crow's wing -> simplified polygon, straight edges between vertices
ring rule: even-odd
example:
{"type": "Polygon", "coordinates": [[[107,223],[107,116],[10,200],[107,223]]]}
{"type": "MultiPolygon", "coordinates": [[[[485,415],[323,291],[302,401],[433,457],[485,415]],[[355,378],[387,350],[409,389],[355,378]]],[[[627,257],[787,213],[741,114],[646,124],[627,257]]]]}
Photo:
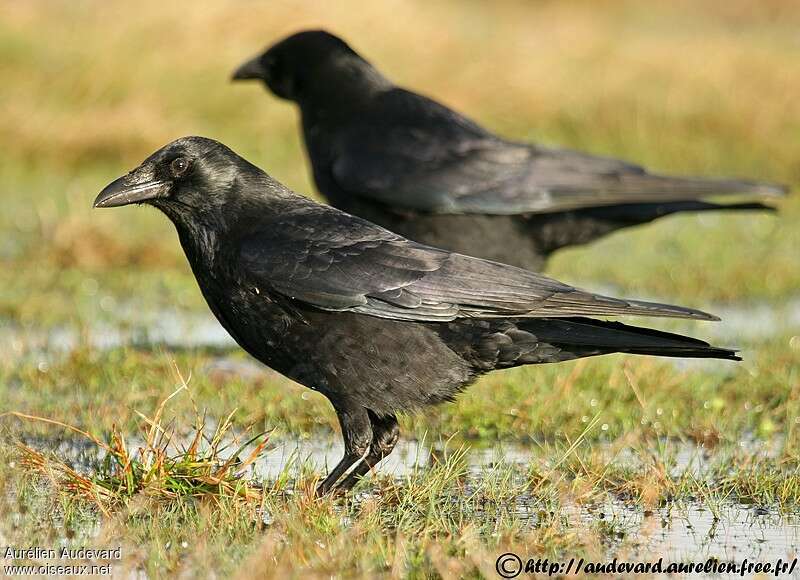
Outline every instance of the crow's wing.
{"type": "Polygon", "coordinates": [[[391,319],[421,321],[448,321],[461,318],[600,316],[634,315],[706,319],[715,317],[695,310],[660,304],[616,299],[585,292],[543,276],[510,266],[452,253],[415,243],[368,222],[328,207],[309,203],[262,224],[257,232],[242,240],[239,257],[248,282],[324,310],[351,311],[391,319]]]}
{"type": "Polygon", "coordinates": [[[400,89],[393,89],[380,98],[362,121],[340,132],[333,149],[332,176],[338,187],[349,194],[370,198],[390,206],[432,213],[463,214],[501,214],[542,213],[617,204],[690,200],[712,195],[735,193],[781,194],[785,191],[779,186],[742,180],[679,178],[650,174],[640,167],[623,161],[561,149],[551,149],[501,140],[453,111],[426,98],[400,89]]]}

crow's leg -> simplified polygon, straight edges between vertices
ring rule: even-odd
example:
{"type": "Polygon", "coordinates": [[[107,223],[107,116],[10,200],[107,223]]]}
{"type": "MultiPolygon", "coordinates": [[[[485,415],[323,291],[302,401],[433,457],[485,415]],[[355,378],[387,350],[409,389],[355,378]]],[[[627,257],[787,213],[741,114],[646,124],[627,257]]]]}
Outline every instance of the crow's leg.
{"type": "Polygon", "coordinates": [[[336,408],[338,418],[341,426],[345,449],[343,457],[316,489],[317,496],[321,496],[331,491],[335,484],[348,469],[368,452],[372,438],[372,430],[369,416],[363,407],[349,407],[336,408]]]}
{"type": "Polygon", "coordinates": [[[392,452],[399,438],[400,431],[396,417],[392,415],[379,417],[369,410],[368,412],[372,428],[372,440],[369,451],[362,461],[353,470],[336,488],[337,491],[346,491],[350,489],[379,462],[392,452]]]}

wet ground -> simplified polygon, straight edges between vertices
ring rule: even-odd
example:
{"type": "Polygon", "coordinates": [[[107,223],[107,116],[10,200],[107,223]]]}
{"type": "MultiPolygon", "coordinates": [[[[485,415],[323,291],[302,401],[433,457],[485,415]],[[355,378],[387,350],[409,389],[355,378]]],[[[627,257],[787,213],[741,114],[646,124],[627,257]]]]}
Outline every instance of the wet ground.
{"type": "MultiPolygon", "coordinates": [[[[742,504],[730,498],[711,507],[698,499],[686,499],[649,511],[632,502],[610,496],[603,504],[567,504],[560,510],[567,522],[601,523],[610,531],[610,549],[630,551],[632,557],[662,556],[669,561],[683,561],[716,557],[723,561],[747,558],[764,561],[795,557],[800,547],[800,513],[780,512],[772,507],[742,504]]],[[[141,311],[130,305],[117,311],[114,318],[82,331],[67,326],[50,330],[0,323],[0,343],[7,345],[0,357],[44,364],[79,346],[107,349],[130,345],[232,349],[237,346],[210,314],[141,311]]],[[[705,308],[723,318],[722,322],[676,328],[721,344],[730,345],[762,341],[776,335],[800,334],[800,296],[781,305],[756,304],[709,306],[705,308]]],[[[255,467],[253,476],[260,481],[275,480],[286,469],[306,462],[322,472],[337,462],[342,453],[341,445],[332,433],[308,439],[271,439],[269,451],[255,467]]],[[[492,473],[497,463],[514,467],[517,477],[524,478],[531,464],[540,460],[536,446],[508,443],[487,447],[474,446],[467,454],[468,474],[464,487],[466,494],[492,473]]],[[[406,439],[378,469],[382,474],[400,479],[428,468],[441,451],[440,447],[406,439]]],[[[96,451],[72,439],[29,441],[35,447],[52,451],[85,470],[97,460],[96,451]]],[[[673,469],[702,479],[709,467],[706,450],[688,443],[675,446],[673,469]]],[[[256,379],[270,371],[251,359],[228,357],[224,352],[210,363],[206,371],[256,379]]],[[[525,526],[537,526],[542,515],[542,500],[527,491],[516,495],[507,512],[525,526]]],[[[757,454],[771,454],[780,441],[760,442],[754,439],[739,442],[757,454]]],[[[610,454],[607,461],[636,467],[637,457],[629,452],[610,454]]],[[[725,370],[727,364],[716,361],[687,361],[676,359],[678,367],[699,364],[725,370]]]]}
{"type": "MultiPolygon", "coordinates": [[[[623,500],[610,500],[601,504],[581,505],[566,505],[565,515],[576,517],[588,523],[603,520],[618,531],[617,539],[640,555],[653,554],[664,556],[666,560],[683,561],[697,557],[717,556],[722,560],[739,560],[746,557],[763,561],[794,556],[800,549],[800,514],[781,514],[761,506],[744,505],[731,501],[715,507],[713,512],[700,501],[683,501],[650,512],[623,500]]],[[[256,468],[269,479],[276,477],[291,458],[306,459],[320,469],[334,465],[341,456],[342,446],[325,440],[281,441],[256,468]]],[[[520,468],[519,472],[524,473],[537,456],[535,447],[506,443],[487,448],[474,448],[467,453],[469,472],[465,486],[467,493],[482,477],[490,477],[493,466],[499,463],[520,468]]],[[[417,469],[425,469],[439,450],[414,441],[401,441],[394,453],[379,466],[379,471],[402,479],[417,469]]],[[[707,467],[702,447],[684,445],[677,448],[675,472],[691,471],[700,477],[707,467]]],[[[537,525],[543,505],[534,496],[524,493],[516,496],[512,510],[515,517],[529,525],[537,525]]],[[[635,459],[616,456],[618,461],[634,464],[635,459]]]]}
{"type": "MultiPolygon", "coordinates": [[[[559,514],[565,525],[580,523],[604,527],[608,553],[628,555],[640,562],[663,556],[665,562],[704,561],[712,556],[726,562],[747,559],[763,562],[792,559],[800,553],[800,512],[780,512],[775,508],[738,502],[733,499],[718,501],[710,505],[698,498],[682,499],[654,509],[646,509],[634,502],[608,495],[604,502],[578,503],[567,500],[560,506],[559,514]]],[[[513,518],[523,527],[535,527],[540,524],[549,505],[531,489],[524,478],[531,466],[542,462],[536,446],[513,443],[498,444],[487,447],[467,445],[466,461],[467,471],[462,494],[466,497],[479,487],[484,478],[492,478],[495,469],[513,473],[514,484],[517,491],[507,505],[473,515],[490,524],[495,517],[513,518]]],[[[256,484],[268,484],[286,473],[292,477],[302,465],[324,472],[338,461],[344,449],[336,436],[332,434],[303,439],[272,437],[267,453],[253,466],[251,476],[256,484]]],[[[412,440],[401,440],[393,454],[377,468],[381,475],[395,477],[401,484],[405,478],[425,470],[448,453],[441,444],[431,445],[412,440]]],[[[50,450],[82,471],[90,473],[99,456],[96,448],[74,439],[50,440],[27,440],[35,448],[50,450]]],[[[699,480],[712,467],[704,447],[690,444],[672,444],[672,474],[690,473],[699,480]]],[[[632,453],[608,451],[608,460],[635,468],[640,460],[632,453]]],[[[770,444],[751,440],[739,443],[770,454],[781,445],[778,440],[770,444]]],[[[353,498],[355,502],[370,500],[372,491],[362,491],[353,498]]],[[[264,523],[270,524],[271,514],[263,513],[264,523]]],[[[137,447],[136,437],[130,437],[130,447],[137,447]]],[[[458,501],[458,498],[443,496],[442,501],[458,501]]]]}
{"type": "MultiPolygon", "coordinates": [[[[128,304],[115,306],[113,314],[85,329],[64,326],[47,329],[22,326],[0,319],[0,343],[11,345],[0,356],[15,357],[26,355],[49,356],[66,352],[81,345],[99,349],[106,349],[129,345],[161,345],[173,347],[193,347],[236,348],[236,344],[210,313],[200,313],[176,310],[154,311],[128,304]]],[[[687,333],[726,346],[736,346],[788,333],[800,333],[800,296],[778,304],[755,303],[708,305],[703,309],[720,317],[721,322],[697,324],[672,321],[674,331],[687,333]]],[[[679,365],[693,364],[714,365],[714,361],[684,361],[675,362],[679,365]]],[[[611,295],[615,295],[614,288],[597,290],[611,295]]]]}

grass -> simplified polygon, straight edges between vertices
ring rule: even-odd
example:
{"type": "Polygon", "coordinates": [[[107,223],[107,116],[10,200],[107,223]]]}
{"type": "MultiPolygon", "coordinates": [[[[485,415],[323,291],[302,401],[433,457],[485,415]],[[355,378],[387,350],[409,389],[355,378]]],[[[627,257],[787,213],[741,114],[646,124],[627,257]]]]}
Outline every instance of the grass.
{"type": "MultiPolygon", "coordinates": [[[[418,435],[429,429],[477,440],[517,439],[523,441],[548,440],[578,431],[598,412],[603,412],[603,423],[592,438],[606,442],[634,432],[650,437],[664,436],[694,440],[712,447],[721,440],[736,441],[748,435],[769,438],[777,434],[795,435],[798,428],[795,418],[800,414],[800,393],[797,382],[800,365],[800,351],[789,336],[779,336],[747,351],[747,360],[740,364],[730,363],[680,370],[667,361],[643,357],[612,356],[557,365],[515,369],[489,375],[460,396],[457,404],[438,407],[425,414],[404,417],[404,429],[418,435]]],[[[335,416],[325,398],[269,371],[255,370],[253,375],[220,367],[219,362],[247,363],[246,355],[236,352],[196,349],[164,352],[163,347],[119,348],[103,351],[84,346],[44,364],[34,355],[21,365],[16,359],[0,366],[0,395],[10,408],[23,413],[67,417],[80,428],[110,430],[114,424],[127,431],[136,430],[140,419],[133,409],[152,417],[162,399],[179,385],[168,382],[174,364],[193,377],[193,392],[208,410],[219,416],[238,406],[240,420],[267,428],[278,425],[286,432],[299,435],[321,429],[336,430],[335,416]]],[[[177,411],[191,420],[193,408],[189,399],[175,402],[177,411]]]]}
{"type": "Polygon", "coordinates": [[[170,501],[180,498],[215,498],[229,496],[250,500],[260,496],[243,478],[247,470],[261,455],[268,440],[263,432],[240,442],[241,434],[231,442],[232,414],[216,424],[209,436],[206,432],[206,416],[196,415],[193,435],[186,446],[176,453],[170,451],[174,446],[174,428],[163,424],[161,420],[165,405],[188,386],[184,385],[161,402],[152,419],[140,414],[146,425],[142,430],[143,445],[134,451],[126,442],[124,434],[114,426],[108,441],[104,442],[93,435],[73,426],[49,419],[12,412],[9,416],[28,421],[37,421],[62,427],[89,439],[104,455],[92,474],[84,475],[56,456],[50,457],[22,442],[16,443],[23,467],[39,471],[68,494],[94,503],[102,515],[109,516],[111,508],[140,495],[170,501]],[[240,457],[247,447],[260,440],[244,459],[240,457]],[[221,457],[232,444],[236,450],[225,459],[221,457]]]}
{"type": "MultiPolygon", "coordinates": [[[[743,351],[745,362],[680,366],[664,360],[617,356],[497,373],[477,383],[453,404],[401,419],[404,435],[421,443],[420,467],[401,477],[372,476],[347,501],[315,500],[310,492],[323,471],[300,455],[264,482],[258,467],[284,439],[328,441],[338,437],[334,414],[324,398],[269,371],[246,366],[247,356],[225,345],[206,346],[196,332],[209,315],[168,222],[152,210],[91,211],[90,202],[102,187],[171,139],[191,133],[218,138],[298,191],[314,195],[293,109],[255,87],[228,84],[232,68],[267,43],[297,29],[321,25],[341,34],[396,81],[441,99],[504,135],[624,157],[664,172],[744,176],[797,185],[800,180],[800,77],[799,12],[792,0],[646,3],[632,0],[607,2],[371,3],[343,1],[334,9],[315,1],[253,5],[151,2],[132,9],[115,3],[6,2],[0,24],[0,69],[6,82],[0,109],[0,140],[6,144],[0,169],[0,342],[0,412],[48,418],[58,425],[5,416],[0,421],[0,544],[124,547],[115,572],[142,571],[149,576],[494,577],[494,558],[506,551],[532,556],[645,559],[669,544],[662,535],[682,530],[687,555],[727,555],[715,527],[729,529],[749,555],[799,545],[790,530],[800,512],[800,340],[791,320],[800,280],[800,202],[795,194],[781,201],[778,215],[715,215],[675,217],[558,254],[548,271],[560,279],[633,297],[651,297],[711,310],[765,304],[777,314],[771,335],[737,333],[749,324],[719,324],[743,351]],[[164,344],[151,339],[160,324],[202,345],[164,344]],[[258,458],[227,443],[269,432],[258,458]],[[772,531],[767,543],[755,541],[751,521],[772,531]],[[192,387],[164,403],[185,381],[174,372],[178,367],[192,387]],[[477,455],[497,453],[494,463],[475,465],[477,455]]],[[[660,328],[713,337],[709,325],[660,323],[660,328]]]]}
{"type": "Polygon", "coordinates": [[[783,367],[768,364],[787,344],[777,340],[753,358],[766,364],[735,368],[720,390],[718,370],[688,370],[676,377],[671,365],[643,358],[619,364],[612,358],[542,369],[538,374],[522,369],[480,382],[457,403],[422,416],[404,417],[404,432],[432,442],[430,462],[398,479],[383,475],[361,484],[350,501],[315,500],[311,493],[322,472],[298,458],[273,480],[242,478],[244,464],[229,461],[239,455],[246,464],[254,454],[222,445],[219,433],[278,427],[275,436],[326,437],[335,420],[325,400],[267,374],[257,382],[203,371],[220,353],[187,352],[170,360],[173,354],[131,350],[100,352],[78,350],[43,373],[34,366],[27,372],[40,377],[38,385],[20,375],[4,384],[27,384],[35,388],[3,393],[17,410],[35,411],[93,433],[94,446],[116,452],[82,451],[92,467],[82,472],[49,448],[63,449],[53,427],[6,417],[1,428],[28,447],[5,450],[2,465],[27,465],[27,469],[0,469],[3,497],[17,500],[6,512],[19,514],[9,537],[51,543],[37,527],[45,516],[56,537],[66,537],[76,545],[86,542],[85,529],[95,530],[91,541],[125,546],[125,565],[159,576],[211,567],[221,574],[248,573],[261,557],[268,560],[267,572],[299,565],[295,573],[412,575],[483,574],[497,555],[509,550],[554,558],[577,555],[595,559],[648,552],[637,540],[655,516],[669,522],[696,505],[724,522],[730,509],[758,510],[791,518],[800,511],[800,455],[796,425],[798,393],[780,386],[796,380],[797,359],[783,367]],[[499,461],[479,469],[470,464],[468,450],[499,439],[520,441],[528,451],[523,463],[499,461]],[[121,433],[134,433],[145,424],[144,453],[123,445],[121,433]],[[249,403],[231,419],[202,429],[204,415],[223,417],[242,400],[249,403]],[[173,363],[191,377],[191,394],[166,398],[185,382],[175,374],[173,363]],[[189,443],[167,452],[162,443],[167,432],[189,443]],[[227,486],[206,479],[228,466],[227,486]],[[211,442],[201,453],[195,443],[201,430],[211,442]],[[678,456],[685,449],[695,449],[689,461],[678,456]],[[699,409],[691,413],[674,412],[687,405],[699,409]],[[195,402],[203,401],[209,408],[199,412],[195,402]],[[621,513],[598,517],[617,508],[621,513]]]}
{"type": "MultiPolygon", "coordinates": [[[[34,457],[34,469],[4,473],[5,509],[16,516],[11,539],[52,542],[52,537],[66,537],[69,545],[82,545],[87,539],[81,532],[102,513],[100,531],[89,537],[105,546],[123,546],[123,565],[157,576],[212,568],[222,574],[252,574],[254,567],[268,574],[281,572],[346,575],[369,572],[390,575],[432,576],[451,573],[488,576],[490,561],[507,550],[557,559],[565,555],[597,559],[628,554],[639,546],[637,536],[649,528],[652,517],[679,518],[685,504],[702,506],[718,522],[732,504],[753,504],[766,512],[773,504],[792,514],[800,505],[797,457],[767,460],[741,456],[710,463],[704,476],[689,468],[674,470],[673,444],[655,445],[636,444],[635,453],[642,460],[634,467],[617,467],[602,456],[608,450],[588,442],[597,419],[569,446],[554,444],[533,453],[534,463],[529,467],[502,462],[477,470],[468,467],[465,447],[447,443],[429,468],[415,470],[403,479],[381,477],[360,489],[375,487],[367,496],[358,492],[346,503],[312,498],[318,475],[299,464],[289,477],[280,477],[271,485],[241,493],[242,479],[233,478],[237,491],[201,480],[200,486],[188,484],[211,463],[216,471],[230,463],[214,444],[200,462],[189,447],[178,461],[163,461],[155,479],[133,491],[120,483],[118,468],[103,461],[90,482],[85,475],[63,470],[59,458],[46,459],[24,446],[21,453],[4,451],[3,461],[19,457],[25,466],[34,457]],[[594,515],[586,523],[569,514],[576,512],[594,515]],[[613,513],[616,500],[627,506],[622,513],[613,513]]],[[[159,457],[166,456],[149,441],[146,448],[159,457]]],[[[150,433],[165,431],[152,420],[150,433]]]]}
{"type": "MultiPolygon", "coordinates": [[[[245,17],[233,7],[198,10],[190,5],[144,6],[112,34],[103,25],[116,9],[108,4],[79,9],[67,3],[41,10],[11,5],[0,28],[0,45],[8,87],[0,120],[0,139],[15,146],[7,150],[0,174],[0,189],[8,193],[0,227],[11,234],[0,255],[15,274],[8,282],[13,289],[0,305],[11,318],[33,319],[43,311],[37,297],[24,291],[33,285],[49,287],[43,296],[51,303],[72,300],[60,292],[62,272],[91,272],[103,288],[121,289],[126,272],[157,273],[192,295],[192,308],[203,308],[168,223],[151,211],[89,212],[90,203],[98,189],[174,137],[200,133],[220,139],[300,192],[313,194],[292,108],[253,86],[230,85],[227,80],[233,65],[279,35],[320,22],[318,7],[308,2],[290,11],[285,6],[251,7],[245,17]]],[[[506,135],[625,157],[663,171],[716,175],[739,175],[797,184],[800,148],[795,137],[800,117],[792,83],[800,76],[793,24],[800,20],[790,1],[774,3],[762,13],[753,0],[737,0],[737,11],[713,1],[717,15],[684,1],[653,11],[636,2],[612,2],[603,11],[572,2],[529,7],[521,1],[467,8],[411,4],[393,14],[391,26],[383,16],[384,6],[349,9],[347,3],[324,25],[341,33],[398,81],[433,94],[506,135]],[[443,21],[451,23],[446,38],[435,32],[443,21]]],[[[617,286],[620,292],[660,296],[700,306],[710,301],[779,300],[795,295],[799,281],[797,218],[800,206],[794,196],[783,203],[780,216],[728,216],[680,217],[611,238],[587,248],[562,252],[550,269],[554,275],[584,284],[617,286]],[[677,275],[673,265],[685,260],[693,275],[677,275]]]]}

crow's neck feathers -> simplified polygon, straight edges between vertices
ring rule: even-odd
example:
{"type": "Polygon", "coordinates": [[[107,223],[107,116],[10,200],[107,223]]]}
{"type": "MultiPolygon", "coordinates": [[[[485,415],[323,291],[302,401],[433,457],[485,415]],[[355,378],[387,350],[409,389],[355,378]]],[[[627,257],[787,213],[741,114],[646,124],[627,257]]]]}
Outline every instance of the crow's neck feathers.
{"type": "Polygon", "coordinates": [[[314,76],[314,81],[307,86],[298,101],[304,115],[334,117],[351,113],[358,113],[367,102],[378,94],[393,88],[394,84],[368,62],[354,53],[340,53],[330,57],[330,61],[320,68],[314,76]]]}

